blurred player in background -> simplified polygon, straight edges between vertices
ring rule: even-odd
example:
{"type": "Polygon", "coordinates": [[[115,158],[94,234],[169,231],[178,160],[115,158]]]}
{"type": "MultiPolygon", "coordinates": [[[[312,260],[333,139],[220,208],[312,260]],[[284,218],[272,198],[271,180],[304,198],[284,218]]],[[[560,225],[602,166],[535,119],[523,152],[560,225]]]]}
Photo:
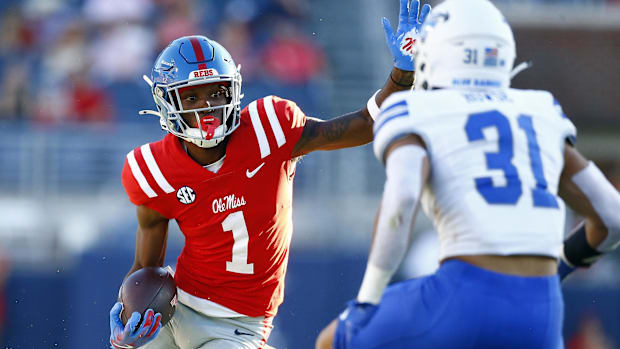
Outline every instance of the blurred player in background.
{"type": "Polygon", "coordinates": [[[562,332],[563,308],[560,279],[576,266],[588,266],[602,254],[616,248],[620,239],[620,196],[595,165],[584,158],[574,147],[576,129],[549,92],[509,89],[516,49],[512,31],[502,14],[487,0],[448,0],[434,8],[422,28],[418,50],[415,56],[417,91],[396,93],[385,100],[374,128],[374,148],[377,158],[385,164],[387,177],[369,260],[359,293],[342,314],[319,335],[316,348],[418,348],[422,349],[473,348],[518,348],[539,349],[563,348],[562,332]],[[384,290],[407,250],[411,228],[420,199],[425,211],[433,220],[439,235],[441,267],[432,275],[398,283],[384,290]],[[586,218],[586,223],[563,242],[565,203],[586,218]]]}
{"type": "MultiPolygon", "coordinates": [[[[122,303],[116,303],[110,312],[111,334],[110,341],[113,348],[134,348],[146,344],[145,348],[264,348],[272,327],[272,321],[282,300],[292,227],[292,183],[298,158],[313,151],[338,149],[366,144],[372,140],[373,117],[379,113],[378,105],[391,93],[411,88],[413,80],[412,52],[414,35],[421,24],[418,20],[419,4],[416,0],[410,13],[406,0],[401,0],[400,22],[395,34],[391,28],[387,34],[388,43],[394,56],[395,66],[383,88],[370,98],[364,109],[326,121],[306,116],[293,102],[271,95],[254,101],[241,111],[241,76],[229,53],[218,43],[203,36],[182,37],[173,41],[157,58],[150,78],[145,78],[150,86],[158,110],[141,112],[158,116],[163,129],[169,132],[161,141],[143,145],[129,152],[122,173],[122,181],[129,198],[137,207],[138,226],[135,260],[129,274],[146,266],[161,266],[164,260],[169,219],[175,219],[185,237],[185,245],[178,259],[175,277],[179,302],[175,315],[166,327],[160,327],[161,315],[148,311],[140,324],[140,314],[134,313],[125,327],[119,320],[122,303]]],[[[427,5],[420,15],[421,20],[430,10],[427,5]]]]}

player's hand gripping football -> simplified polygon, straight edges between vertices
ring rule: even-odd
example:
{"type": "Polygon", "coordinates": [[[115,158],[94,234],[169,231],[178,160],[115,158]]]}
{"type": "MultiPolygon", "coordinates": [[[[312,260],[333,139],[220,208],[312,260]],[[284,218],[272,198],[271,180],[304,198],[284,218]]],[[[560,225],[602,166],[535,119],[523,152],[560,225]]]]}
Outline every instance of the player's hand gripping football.
{"type": "Polygon", "coordinates": [[[369,303],[361,303],[356,300],[352,300],[347,303],[347,307],[340,315],[338,319],[338,325],[334,336],[333,349],[346,349],[350,348],[352,337],[361,329],[366,326],[374,315],[378,308],[377,305],[369,303]]]}
{"type": "Polygon", "coordinates": [[[393,57],[396,68],[407,71],[414,71],[415,67],[413,57],[417,38],[423,23],[431,9],[430,4],[425,4],[419,12],[420,0],[413,0],[410,4],[408,0],[400,0],[399,23],[395,34],[388,19],[384,17],[382,19],[387,42],[393,57]]]}
{"type": "Polygon", "coordinates": [[[110,312],[110,343],[112,349],[130,349],[137,348],[144,345],[156,337],[161,328],[161,313],[154,314],[153,309],[148,309],[145,313],[145,320],[138,326],[141,316],[137,311],[133,313],[124,327],[120,317],[122,309],[122,303],[118,302],[112,308],[110,312]]]}

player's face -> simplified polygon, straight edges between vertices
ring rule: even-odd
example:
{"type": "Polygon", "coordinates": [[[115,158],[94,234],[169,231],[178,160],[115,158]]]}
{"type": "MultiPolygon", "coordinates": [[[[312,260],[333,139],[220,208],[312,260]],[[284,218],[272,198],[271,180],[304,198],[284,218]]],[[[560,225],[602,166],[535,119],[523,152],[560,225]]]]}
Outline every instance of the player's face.
{"type": "MultiPolygon", "coordinates": [[[[195,109],[219,106],[226,104],[228,99],[227,94],[227,88],[219,84],[209,84],[205,85],[200,85],[180,90],[180,98],[184,110],[195,109]]],[[[223,109],[217,109],[213,111],[204,111],[197,112],[201,118],[208,115],[215,117],[223,123],[223,109]]],[[[188,113],[180,113],[186,123],[191,127],[197,127],[197,121],[194,112],[190,112],[188,113]]]]}

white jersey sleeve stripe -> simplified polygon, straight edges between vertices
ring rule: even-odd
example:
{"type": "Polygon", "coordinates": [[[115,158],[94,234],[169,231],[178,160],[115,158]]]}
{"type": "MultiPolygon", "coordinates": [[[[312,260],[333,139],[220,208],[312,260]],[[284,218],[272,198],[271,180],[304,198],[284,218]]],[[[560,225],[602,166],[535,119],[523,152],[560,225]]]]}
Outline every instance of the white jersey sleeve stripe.
{"type": "Polygon", "coordinates": [[[278,147],[279,148],[286,143],[286,140],[282,129],[279,121],[275,112],[273,102],[272,96],[268,96],[263,99],[265,110],[269,120],[269,122],[275,135],[278,147]]]}
{"type": "Polygon", "coordinates": [[[378,119],[378,123],[375,124],[374,131],[377,134],[381,128],[389,121],[397,117],[407,116],[408,112],[406,100],[403,100],[399,102],[391,105],[382,110],[378,119]]]}
{"type": "Polygon", "coordinates": [[[148,168],[159,186],[166,193],[170,193],[175,191],[175,190],[164,177],[153,156],[150,148],[150,144],[146,144],[141,146],[141,152],[144,159],[146,163],[148,168]]]}
{"type": "Polygon", "coordinates": [[[391,95],[384,103],[377,123],[375,121],[373,147],[375,155],[381,162],[384,162],[384,154],[388,146],[396,139],[413,131],[410,122],[408,104],[406,100],[402,99],[402,96],[397,96],[391,95]]]}
{"type": "Polygon", "coordinates": [[[262,125],[260,119],[257,108],[257,101],[252,101],[248,107],[250,116],[254,131],[258,140],[260,150],[261,154],[261,158],[264,158],[270,154],[270,149],[266,135],[262,125]]]}
{"type": "Polygon", "coordinates": [[[135,179],[137,180],[140,187],[146,195],[150,198],[156,197],[157,195],[154,190],[150,187],[139,166],[137,163],[133,150],[128,153],[127,158],[131,171],[135,179]]]}

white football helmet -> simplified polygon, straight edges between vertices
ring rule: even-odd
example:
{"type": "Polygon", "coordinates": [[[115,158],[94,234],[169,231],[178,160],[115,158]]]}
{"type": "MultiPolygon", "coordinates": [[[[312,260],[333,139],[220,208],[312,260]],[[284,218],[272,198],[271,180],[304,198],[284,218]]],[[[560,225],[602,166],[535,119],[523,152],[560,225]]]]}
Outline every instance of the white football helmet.
{"type": "Polygon", "coordinates": [[[516,54],[516,46],[511,28],[502,14],[489,0],[447,0],[432,9],[424,23],[418,41],[418,49],[415,57],[416,67],[416,86],[424,89],[441,88],[506,88],[510,86],[511,72],[516,54]]]}

